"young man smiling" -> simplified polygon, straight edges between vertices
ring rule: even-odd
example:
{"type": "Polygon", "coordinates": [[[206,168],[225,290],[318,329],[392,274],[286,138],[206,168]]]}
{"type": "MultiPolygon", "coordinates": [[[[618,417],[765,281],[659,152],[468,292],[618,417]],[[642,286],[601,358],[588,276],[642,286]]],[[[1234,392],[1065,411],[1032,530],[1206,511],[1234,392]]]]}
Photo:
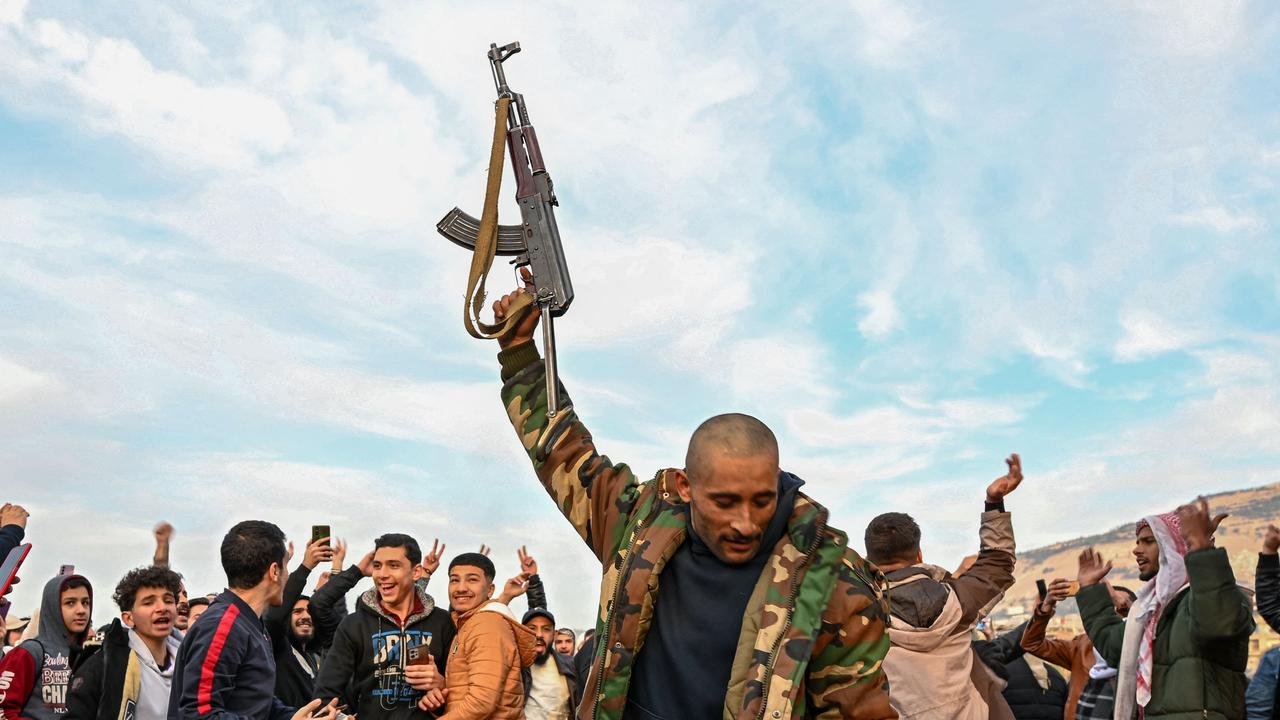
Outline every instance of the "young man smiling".
{"type": "Polygon", "coordinates": [[[19,645],[0,659],[0,718],[26,718],[32,720],[52,720],[65,714],[67,691],[71,674],[85,642],[91,635],[92,587],[82,575],[58,575],[44,586],[37,637],[19,645]]]}
{"type": "Polygon", "coordinates": [[[375,542],[375,549],[357,565],[362,575],[372,577],[375,586],[358,597],[356,611],[341,620],[316,682],[316,696],[324,701],[337,697],[362,720],[423,718],[417,704],[425,692],[439,686],[440,671],[445,669],[448,657],[445,650],[454,639],[455,629],[449,614],[436,606],[432,597],[415,585],[422,556],[418,542],[408,535],[392,533],[381,536],[375,542]],[[429,667],[408,664],[409,648],[423,648],[431,655],[434,664],[429,667]]]}
{"type": "Polygon", "coordinates": [[[68,695],[66,720],[116,720],[121,717],[138,720],[164,720],[168,715],[173,665],[180,644],[172,632],[177,616],[177,598],[182,585],[180,575],[166,568],[150,566],[129,571],[115,588],[114,599],[121,611],[121,617],[113,621],[106,630],[101,648],[80,664],[73,677],[68,695]]]}
{"type": "Polygon", "coordinates": [[[449,596],[459,633],[450,647],[445,686],[447,690],[432,689],[420,702],[421,709],[434,711],[447,704],[442,720],[518,720],[524,717],[524,689],[521,677],[522,669],[532,663],[537,653],[534,633],[518,622],[507,605],[493,599],[495,570],[491,560],[481,553],[465,553],[456,557],[449,565],[449,596]]]}

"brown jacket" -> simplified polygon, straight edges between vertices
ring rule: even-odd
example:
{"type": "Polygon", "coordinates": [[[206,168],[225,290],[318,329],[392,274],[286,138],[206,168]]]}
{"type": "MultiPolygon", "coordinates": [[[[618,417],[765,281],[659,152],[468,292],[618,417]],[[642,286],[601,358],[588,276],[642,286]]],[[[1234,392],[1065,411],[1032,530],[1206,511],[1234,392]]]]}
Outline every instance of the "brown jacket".
{"type": "Polygon", "coordinates": [[[452,613],[458,630],[448,658],[445,681],[448,692],[446,711],[440,720],[519,720],[524,718],[524,694],[521,670],[531,664],[536,656],[536,637],[533,632],[518,622],[506,605],[492,600],[464,614],[452,613]]]}
{"type": "Polygon", "coordinates": [[[1045,637],[1049,619],[1053,617],[1053,613],[1041,614],[1038,606],[1027,626],[1020,645],[1024,651],[1041,659],[1070,670],[1069,692],[1064,711],[1064,720],[1074,720],[1078,701],[1089,678],[1089,671],[1096,661],[1093,646],[1087,635],[1082,633],[1070,640],[1060,640],[1045,637]]]}

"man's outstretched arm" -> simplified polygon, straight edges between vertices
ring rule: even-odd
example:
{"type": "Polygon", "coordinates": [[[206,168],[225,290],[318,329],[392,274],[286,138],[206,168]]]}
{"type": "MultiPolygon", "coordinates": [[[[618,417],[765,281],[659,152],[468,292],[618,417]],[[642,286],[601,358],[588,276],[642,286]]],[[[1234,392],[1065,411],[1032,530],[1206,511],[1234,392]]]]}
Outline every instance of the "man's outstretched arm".
{"type": "MultiPolygon", "coordinates": [[[[509,335],[499,340],[503,385],[502,396],[508,415],[532,463],[538,478],[561,511],[602,562],[606,562],[622,546],[626,519],[634,508],[638,494],[638,479],[625,464],[616,465],[597,451],[591,435],[571,407],[562,408],[555,418],[548,418],[544,366],[532,339],[537,326],[536,307],[509,335]]],[[[506,296],[494,304],[495,319],[501,323],[506,310],[521,290],[506,296]]]]}
{"type": "Polygon", "coordinates": [[[1011,516],[1005,509],[1004,498],[1019,486],[1023,479],[1019,456],[1015,453],[1007,459],[1008,473],[992,482],[987,489],[985,510],[981,517],[980,536],[980,550],[973,566],[961,575],[945,580],[951,585],[962,608],[961,626],[966,628],[976,621],[982,613],[1014,583],[1013,572],[1016,560],[1016,551],[1011,516]]]}

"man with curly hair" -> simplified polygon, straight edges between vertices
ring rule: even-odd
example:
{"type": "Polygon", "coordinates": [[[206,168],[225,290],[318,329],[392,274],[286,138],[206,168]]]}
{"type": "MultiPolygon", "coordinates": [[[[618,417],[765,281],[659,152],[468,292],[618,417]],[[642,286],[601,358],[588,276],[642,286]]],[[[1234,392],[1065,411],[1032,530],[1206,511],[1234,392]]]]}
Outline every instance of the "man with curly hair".
{"type": "Polygon", "coordinates": [[[180,644],[172,631],[177,620],[177,599],[182,587],[181,575],[167,568],[153,565],[130,570],[117,585],[113,597],[122,614],[106,628],[100,648],[81,663],[71,681],[67,702],[67,720],[114,720],[130,716],[136,720],[160,720],[167,717],[174,661],[180,644]]]}

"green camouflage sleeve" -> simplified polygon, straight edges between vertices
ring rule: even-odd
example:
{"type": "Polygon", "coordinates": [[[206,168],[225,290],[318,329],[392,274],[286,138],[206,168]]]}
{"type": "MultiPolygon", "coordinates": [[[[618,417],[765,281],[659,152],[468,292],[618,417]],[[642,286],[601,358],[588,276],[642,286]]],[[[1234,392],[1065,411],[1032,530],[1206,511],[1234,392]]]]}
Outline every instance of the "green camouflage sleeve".
{"type": "Polygon", "coordinates": [[[552,420],[547,419],[545,368],[534,344],[530,342],[503,351],[499,354],[503,381],[502,397],[510,420],[534,467],[537,477],[561,511],[602,562],[608,562],[623,542],[627,520],[634,508],[639,492],[637,478],[626,464],[614,465],[608,458],[598,453],[588,430],[581,422],[562,387],[561,394],[567,406],[552,420]]]}
{"type": "Polygon", "coordinates": [[[839,569],[839,578],[823,617],[806,680],[806,689],[813,717],[829,720],[839,719],[880,720],[899,717],[889,702],[882,665],[890,644],[886,629],[888,615],[887,601],[860,576],[873,572],[857,554],[847,554],[839,569]],[[860,573],[855,566],[863,566],[860,573]]]}

